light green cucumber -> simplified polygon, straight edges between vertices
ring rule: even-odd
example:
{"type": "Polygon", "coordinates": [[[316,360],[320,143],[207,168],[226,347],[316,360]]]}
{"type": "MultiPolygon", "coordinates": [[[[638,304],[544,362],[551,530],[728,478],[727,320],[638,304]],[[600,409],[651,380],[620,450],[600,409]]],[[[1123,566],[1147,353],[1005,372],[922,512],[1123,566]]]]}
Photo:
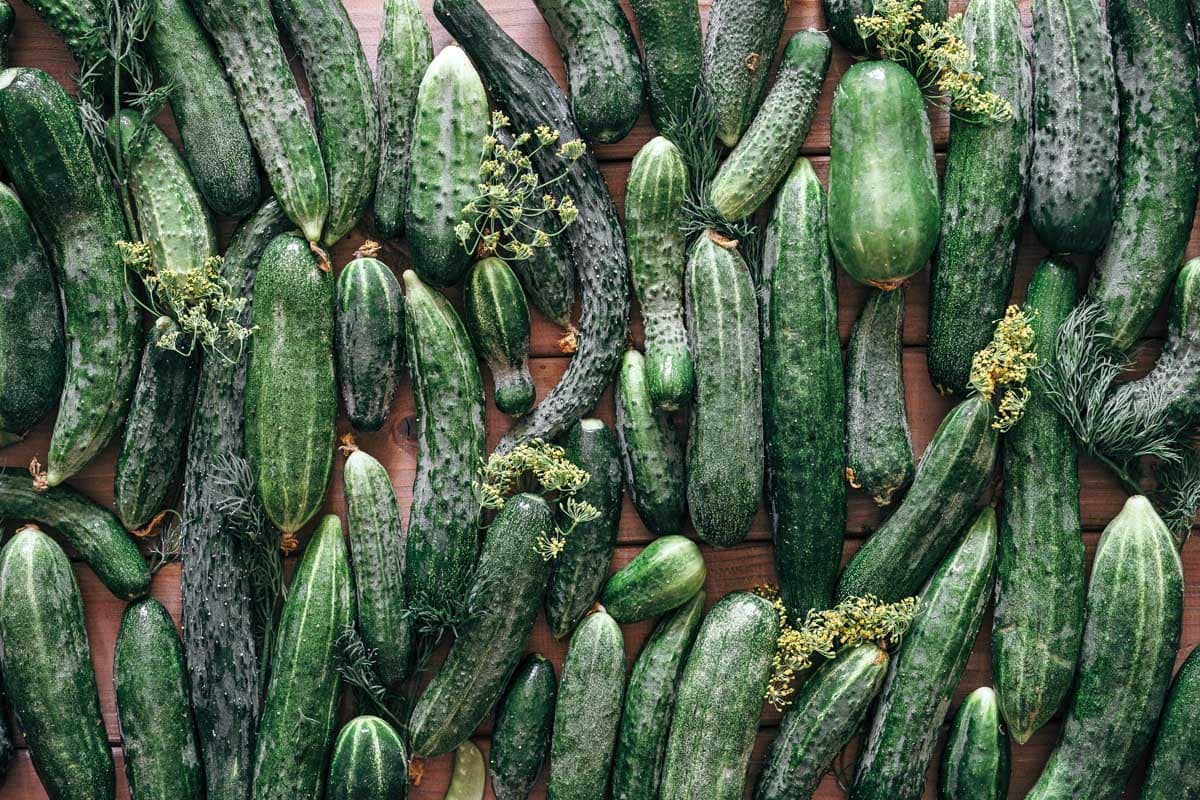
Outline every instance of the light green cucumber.
{"type": "Polygon", "coordinates": [[[449,785],[444,800],[483,800],[486,778],[484,759],[478,748],[471,741],[464,741],[455,749],[454,765],[449,785]]]}

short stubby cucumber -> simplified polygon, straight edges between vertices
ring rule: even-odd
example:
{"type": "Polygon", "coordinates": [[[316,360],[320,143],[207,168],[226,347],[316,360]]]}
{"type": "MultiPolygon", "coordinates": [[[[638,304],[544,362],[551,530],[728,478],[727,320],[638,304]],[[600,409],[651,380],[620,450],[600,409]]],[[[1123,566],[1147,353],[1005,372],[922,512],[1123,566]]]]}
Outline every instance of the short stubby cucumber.
{"type": "Polygon", "coordinates": [[[628,564],[608,579],[601,601],[610,614],[620,623],[628,623],[650,618],[671,610],[688,601],[704,583],[707,573],[703,556],[695,543],[682,535],[673,534],[661,537],[652,542],[628,564]]]}
{"type": "Polygon", "coordinates": [[[514,273],[504,261],[495,256],[479,261],[469,272],[464,290],[465,322],[477,352],[488,365],[494,384],[494,400],[497,407],[506,414],[519,416],[529,411],[535,400],[535,388],[529,368],[530,334],[530,317],[524,293],[514,273]]]}
{"type": "Polygon", "coordinates": [[[404,306],[399,282],[389,267],[370,254],[374,249],[365,247],[341,270],[336,283],[335,336],[334,340],[336,373],[342,406],[352,425],[359,431],[376,431],[383,427],[399,390],[405,353],[404,306]]]}
{"type": "Polygon", "coordinates": [[[385,720],[372,716],[359,716],[345,723],[335,742],[327,780],[325,797],[329,800],[405,800],[408,789],[407,751],[402,740],[394,728],[385,720]]]}
{"type": "Polygon", "coordinates": [[[671,127],[686,119],[691,112],[696,88],[701,82],[701,28],[698,4],[685,0],[631,0],[631,5],[644,53],[646,97],[652,122],[660,134],[673,135],[671,127]]]}
{"type": "Polygon", "coordinates": [[[1174,679],[1157,732],[1141,795],[1141,800],[1173,800],[1178,797],[1193,800],[1200,795],[1200,776],[1194,768],[1193,756],[1200,744],[1200,731],[1194,723],[1200,702],[1200,650],[1193,649],[1174,679]]]}
{"type": "Polygon", "coordinates": [[[540,774],[549,749],[557,690],[557,683],[553,664],[545,657],[535,653],[527,656],[518,669],[498,705],[489,751],[489,772],[493,792],[497,800],[527,800],[540,774]]]}
{"type": "Polygon", "coordinates": [[[455,748],[453,768],[450,783],[447,789],[444,800],[483,800],[487,779],[483,756],[478,747],[467,739],[455,748]]]}
{"type": "Polygon", "coordinates": [[[716,0],[712,5],[708,19],[702,53],[702,82],[706,96],[703,101],[712,106],[718,139],[727,147],[734,147],[755,116],[764,97],[768,78],[787,14],[787,4],[776,0],[716,0]]]}
{"type": "Polygon", "coordinates": [[[939,770],[939,789],[942,800],[1005,800],[1008,796],[1011,762],[1010,749],[995,691],[989,687],[980,687],[965,698],[956,715],[941,760],[939,770]]]}

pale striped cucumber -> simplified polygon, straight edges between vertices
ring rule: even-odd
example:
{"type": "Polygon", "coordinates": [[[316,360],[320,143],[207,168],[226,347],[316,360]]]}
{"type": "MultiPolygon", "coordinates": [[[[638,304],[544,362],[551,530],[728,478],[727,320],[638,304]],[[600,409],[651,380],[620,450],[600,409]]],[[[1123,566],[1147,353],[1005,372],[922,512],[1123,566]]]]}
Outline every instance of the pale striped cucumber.
{"type": "Polygon", "coordinates": [[[1008,796],[1011,757],[1009,744],[996,695],[990,687],[980,687],[967,696],[959,708],[942,755],[939,771],[939,788],[941,800],[1005,800],[1008,796]]]}
{"type": "Polygon", "coordinates": [[[524,293],[514,273],[502,259],[490,257],[480,261],[471,269],[464,287],[465,321],[476,350],[488,365],[494,384],[494,398],[497,408],[507,414],[519,416],[531,409],[535,400],[535,387],[529,370],[530,320],[524,293]]]}
{"type": "Polygon", "coordinates": [[[376,431],[383,427],[399,390],[405,351],[403,298],[398,280],[387,265],[367,253],[371,251],[365,247],[341,270],[336,283],[335,350],[336,371],[342,406],[352,425],[359,431],[376,431]]]}
{"type": "Polygon", "coordinates": [[[335,742],[326,784],[325,797],[329,800],[403,800],[407,797],[408,783],[407,754],[403,741],[392,726],[380,718],[371,716],[359,716],[345,723],[335,742]]]}

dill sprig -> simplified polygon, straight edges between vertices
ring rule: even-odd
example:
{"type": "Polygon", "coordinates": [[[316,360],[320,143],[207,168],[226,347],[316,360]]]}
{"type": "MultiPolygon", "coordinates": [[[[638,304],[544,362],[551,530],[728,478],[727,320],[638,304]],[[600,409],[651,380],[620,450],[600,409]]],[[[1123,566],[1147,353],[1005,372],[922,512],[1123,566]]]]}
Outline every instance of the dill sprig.
{"type": "Polygon", "coordinates": [[[1030,389],[1025,385],[1038,363],[1038,356],[1033,347],[1034,334],[1027,315],[1019,306],[1009,306],[1004,317],[997,323],[992,342],[973,356],[970,378],[971,387],[986,401],[991,402],[999,395],[996,417],[991,426],[1003,432],[1008,430],[1020,419],[1031,395],[1030,389]]]}
{"type": "Polygon", "coordinates": [[[406,726],[391,709],[398,700],[380,681],[376,667],[377,651],[367,648],[354,624],[348,624],[343,629],[335,643],[337,670],[343,681],[354,689],[360,699],[368,703],[383,717],[391,723],[400,731],[404,731],[406,726]]]}
{"type": "Polygon", "coordinates": [[[1192,445],[1186,449],[1178,460],[1172,463],[1159,462],[1155,470],[1156,488],[1150,498],[1173,536],[1177,549],[1181,549],[1186,542],[1200,510],[1200,452],[1192,445]]]}
{"type": "Polygon", "coordinates": [[[170,509],[158,514],[147,528],[151,531],[156,531],[150,550],[149,566],[151,574],[155,574],[169,563],[179,560],[183,544],[183,529],[182,521],[177,511],[170,509]]]}

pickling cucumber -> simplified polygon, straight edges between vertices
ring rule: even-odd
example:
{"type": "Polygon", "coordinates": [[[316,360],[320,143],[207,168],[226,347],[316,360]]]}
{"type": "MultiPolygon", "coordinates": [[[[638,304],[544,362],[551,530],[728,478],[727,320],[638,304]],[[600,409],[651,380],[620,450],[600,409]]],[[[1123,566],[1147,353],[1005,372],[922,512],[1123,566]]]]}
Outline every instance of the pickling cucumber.
{"type": "Polygon", "coordinates": [[[498,704],[489,753],[489,772],[493,792],[497,800],[527,800],[538,778],[549,750],[557,690],[557,684],[553,664],[542,655],[534,653],[525,658],[498,704]]]}
{"type": "Polygon", "coordinates": [[[1009,745],[995,692],[989,687],[980,687],[967,696],[959,708],[942,755],[939,770],[939,788],[941,800],[1005,800],[1008,796],[1011,757],[1009,745]]]}
{"type": "Polygon", "coordinates": [[[609,613],[621,623],[635,622],[667,612],[687,602],[704,583],[707,573],[703,556],[695,543],[682,535],[673,534],[658,538],[645,547],[632,561],[610,578],[605,586],[601,601],[609,613]]]}
{"type": "Polygon", "coordinates": [[[383,426],[399,391],[405,352],[403,297],[398,280],[387,265],[370,255],[371,249],[364,248],[341,270],[336,283],[335,335],[334,340],[336,374],[342,406],[352,425],[359,431],[377,431],[383,426]]]}
{"type": "Polygon", "coordinates": [[[702,54],[702,80],[707,96],[705,102],[710,103],[714,110],[717,137],[727,147],[734,147],[755,116],[764,97],[767,80],[787,14],[787,4],[778,0],[715,0],[709,12],[702,54]]]}
{"type": "Polygon", "coordinates": [[[645,87],[651,120],[659,133],[672,134],[670,126],[686,118],[692,108],[694,94],[701,81],[701,28],[698,4],[687,0],[631,0],[630,4],[643,47],[646,76],[645,87]]]}
{"type": "Polygon", "coordinates": [[[359,716],[346,723],[341,730],[334,745],[326,786],[326,797],[330,800],[405,800],[408,789],[407,753],[403,741],[392,726],[382,719],[371,716],[359,716]]]}
{"type": "Polygon", "coordinates": [[[488,365],[494,384],[494,400],[497,407],[506,414],[520,416],[532,408],[535,400],[535,387],[529,370],[530,320],[524,293],[514,273],[502,259],[490,257],[479,261],[470,271],[464,289],[465,322],[477,352],[488,365]]]}
{"type": "Polygon", "coordinates": [[[1197,752],[1199,731],[1194,723],[1200,703],[1200,656],[1194,648],[1175,677],[1158,728],[1152,753],[1149,760],[1140,800],[1165,800],[1177,798],[1192,800],[1200,795],[1200,776],[1193,767],[1192,755],[1197,752]]]}

